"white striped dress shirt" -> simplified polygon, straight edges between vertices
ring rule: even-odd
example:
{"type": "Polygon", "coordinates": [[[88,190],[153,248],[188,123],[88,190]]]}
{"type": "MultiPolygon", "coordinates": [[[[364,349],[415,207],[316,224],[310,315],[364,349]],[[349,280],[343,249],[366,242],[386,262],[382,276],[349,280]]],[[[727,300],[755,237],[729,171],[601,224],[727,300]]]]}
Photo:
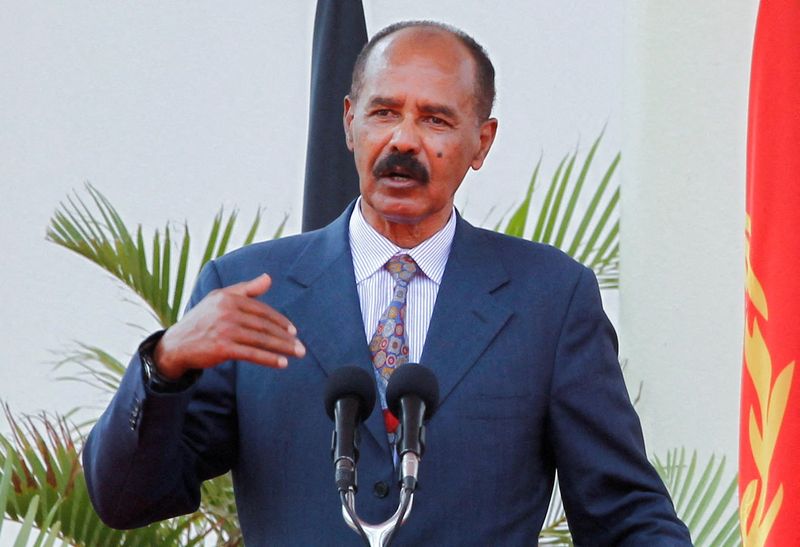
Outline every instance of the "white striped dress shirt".
{"type": "Polygon", "coordinates": [[[445,226],[435,234],[412,249],[402,249],[380,234],[366,221],[361,211],[361,198],[359,198],[349,222],[349,237],[357,287],[367,343],[371,341],[381,315],[391,301],[394,284],[391,274],[383,267],[391,257],[401,254],[409,254],[420,268],[409,284],[406,302],[405,330],[409,351],[409,362],[418,363],[422,353],[436,299],[448,258],[456,227],[456,217],[454,209],[445,226]]]}

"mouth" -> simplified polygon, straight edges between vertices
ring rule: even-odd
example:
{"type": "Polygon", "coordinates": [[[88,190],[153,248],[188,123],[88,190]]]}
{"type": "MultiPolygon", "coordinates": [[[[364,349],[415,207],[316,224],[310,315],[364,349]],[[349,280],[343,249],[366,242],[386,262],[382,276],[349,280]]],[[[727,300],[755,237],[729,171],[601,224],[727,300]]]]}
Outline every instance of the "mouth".
{"type": "Polygon", "coordinates": [[[373,171],[373,175],[378,179],[399,187],[406,187],[417,184],[426,184],[429,179],[429,173],[425,166],[416,158],[412,156],[400,154],[392,154],[378,162],[373,171]]]}
{"type": "Polygon", "coordinates": [[[388,170],[380,173],[380,178],[389,179],[393,181],[400,182],[412,181],[416,180],[414,176],[406,170],[402,169],[395,169],[391,170],[388,170]]]}
{"type": "Polygon", "coordinates": [[[422,183],[419,180],[407,173],[392,171],[381,174],[378,178],[382,184],[396,188],[409,188],[422,183]]]}

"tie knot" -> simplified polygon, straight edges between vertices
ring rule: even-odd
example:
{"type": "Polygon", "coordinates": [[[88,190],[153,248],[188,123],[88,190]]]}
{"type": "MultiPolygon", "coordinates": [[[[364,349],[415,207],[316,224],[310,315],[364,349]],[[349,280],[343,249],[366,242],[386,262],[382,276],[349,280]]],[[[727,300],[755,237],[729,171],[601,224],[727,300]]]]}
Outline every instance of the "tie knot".
{"type": "Polygon", "coordinates": [[[407,284],[418,271],[418,267],[412,258],[406,254],[394,256],[387,262],[385,267],[389,271],[396,283],[402,282],[403,284],[407,284]]]}

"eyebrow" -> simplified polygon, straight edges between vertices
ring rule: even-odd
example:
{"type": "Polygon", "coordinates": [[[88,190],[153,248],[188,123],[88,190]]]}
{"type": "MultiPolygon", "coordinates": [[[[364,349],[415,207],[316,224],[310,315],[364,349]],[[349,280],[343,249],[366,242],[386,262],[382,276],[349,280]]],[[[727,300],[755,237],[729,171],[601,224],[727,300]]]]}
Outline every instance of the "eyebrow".
{"type": "Polygon", "coordinates": [[[402,105],[402,101],[394,99],[387,97],[376,96],[371,99],[368,104],[370,108],[379,106],[398,107],[402,105]]]}
{"type": "MultiPolygon", "coordinates": [[[[436,104],[424,104],[418,108],[422,112],[426,114],[439,114],[454,119],[458,119],[458,116],[454,110],[446,105],[436,104]]],[[[377,96],[372,98],[371,98],[368,104],[369,108],[373,108],[382,106],[396,108],[401,107],[404,101],[388,97],[377,96]]]]}
{"type": "Polygon", "coordinates": [[[430,114],[440,114],[446,117],[454,119],[458,119],[458,117],[453,109],[444,105],[440,105],[432,104],[430,105],[423,105],[419,108],[423,113],[430,114]]]}

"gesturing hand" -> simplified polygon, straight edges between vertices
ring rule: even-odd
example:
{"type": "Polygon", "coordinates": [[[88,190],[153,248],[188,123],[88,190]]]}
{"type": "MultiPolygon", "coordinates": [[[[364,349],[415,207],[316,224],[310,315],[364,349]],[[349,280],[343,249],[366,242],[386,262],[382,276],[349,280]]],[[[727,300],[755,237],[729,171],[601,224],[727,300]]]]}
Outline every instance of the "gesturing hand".
{"type": "Polygon", "coordinates": [[[286,317],[255,298],[269,290],[272,280],[267,273],[253,279],[210,292],[178,322],[167,330],[156,347],[154,357],[159,373],[170,379],[176,379],[190,369],[210,368],[230,359],[244,360],[270,367],[282,368],[287,366],[289,356],[303,358],[306,349],[296,337],[297,330],[286,317]]]}

